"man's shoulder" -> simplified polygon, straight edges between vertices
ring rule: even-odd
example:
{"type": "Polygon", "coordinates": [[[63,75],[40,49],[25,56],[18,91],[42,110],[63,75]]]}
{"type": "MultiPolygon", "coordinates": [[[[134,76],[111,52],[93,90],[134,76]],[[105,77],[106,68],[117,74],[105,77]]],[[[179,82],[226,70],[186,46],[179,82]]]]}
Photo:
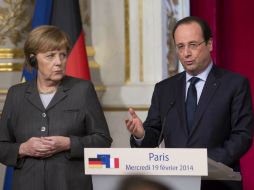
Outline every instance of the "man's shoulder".
{"type": "Polygon", "coordinates": [[[185,79],[185,72],[180,72],[182,73],[179,73],[175,75],[165,79],[157,83],[156,85],[159,86],[163,87],[164,86],[172,85],[176,84],[180,82],[184,79],[185,79]]]}
{"type": "Polygon", "coordinates": [[[226,80],[231,80],[232,83],[239,81],[249,80],[244,76],[240,74],[230,70],[226,69],[216,66],[214,66],[213,74],[218,78],[222,80],[222,81],[224,80],[228,81],[226,80]]]}

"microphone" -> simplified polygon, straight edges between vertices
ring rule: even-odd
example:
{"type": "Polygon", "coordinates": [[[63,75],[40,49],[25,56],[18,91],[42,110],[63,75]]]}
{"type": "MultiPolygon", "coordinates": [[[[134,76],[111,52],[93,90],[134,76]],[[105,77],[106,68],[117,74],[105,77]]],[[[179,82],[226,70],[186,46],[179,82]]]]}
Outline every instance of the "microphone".
{"type": "Polygon", "coordinates": [[[170,101],[168,109],[164,118],[163,117],[163,121],[161,131],[158,139],[157,148],[159,148],[159,146],[162,140],[163,132],[165,127],[166,121],[166,119],[170,110],[171,110],[175,103],[174,99],[173,101],[170,101]]]}

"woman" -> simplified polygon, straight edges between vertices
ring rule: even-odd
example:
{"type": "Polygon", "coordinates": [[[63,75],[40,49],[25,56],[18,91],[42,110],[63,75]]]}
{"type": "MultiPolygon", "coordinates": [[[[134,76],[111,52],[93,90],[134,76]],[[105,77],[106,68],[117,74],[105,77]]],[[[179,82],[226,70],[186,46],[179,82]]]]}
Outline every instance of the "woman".
{"type": "Polygon", "coordinates": [[[70,47],[68,39],[66,35],[56,27],[52,26],[42,26],[32,30],[25,43],[24,49],[25,55],[28,65],[37,69],[37,78],[36,80],[12,86],[9,90],[2,114],[0,125],[0,160],[4,165],[14,166],[14,173],[12,189],[19,190],[92,190],[92,185],[91,176],[84,175],[83,152],[83,148],[88,147],[110,147],[112,141],[109,132],[107,124],[96,95],[95,91],[91,82],[71,77],[65,76],[65,68],[70,47]]]}

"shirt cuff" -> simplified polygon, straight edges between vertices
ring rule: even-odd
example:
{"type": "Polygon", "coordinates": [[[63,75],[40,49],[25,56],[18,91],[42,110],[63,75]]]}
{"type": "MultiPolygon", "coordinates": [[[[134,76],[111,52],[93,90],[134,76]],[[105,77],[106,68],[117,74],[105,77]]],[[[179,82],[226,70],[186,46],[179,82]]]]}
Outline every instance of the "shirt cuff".
{"type": "Polygon", "coordinates": [[[138,146],[141,146],[142,142],[145,137],[145,132],[144,135],[142,138],[136,138],[133,134],[133,137],[135,141],[138,146]]]}

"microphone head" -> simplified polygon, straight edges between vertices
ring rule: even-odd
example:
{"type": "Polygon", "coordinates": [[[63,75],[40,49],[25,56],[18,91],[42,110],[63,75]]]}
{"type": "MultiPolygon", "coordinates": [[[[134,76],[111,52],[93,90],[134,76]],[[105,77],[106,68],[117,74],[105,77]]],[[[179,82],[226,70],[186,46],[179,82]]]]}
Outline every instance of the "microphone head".
{"type": "Polygon", "coordinates": [[[170,106],[173,106],[175,103],[175,101],[171,101],[170,104],[170,106]]]}

